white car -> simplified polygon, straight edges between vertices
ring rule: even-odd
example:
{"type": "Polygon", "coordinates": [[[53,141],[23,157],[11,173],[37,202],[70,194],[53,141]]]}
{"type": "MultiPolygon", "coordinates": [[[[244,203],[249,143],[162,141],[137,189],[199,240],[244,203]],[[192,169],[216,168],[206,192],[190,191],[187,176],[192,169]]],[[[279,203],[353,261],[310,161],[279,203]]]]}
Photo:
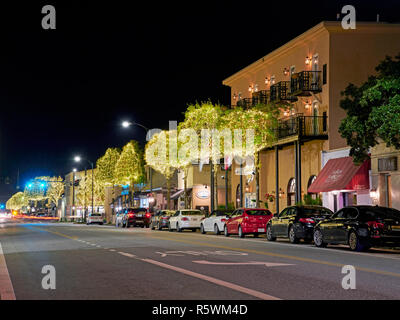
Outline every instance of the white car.
{"type": "Polygon", "coordinates": [[[176,231],[180,232],[184,229],[191,229],[193,232],[200,228],[201,221],[205,217],[200,210],[192,209],[181,209],[183,210],[178,210],[175,214],[170,217],[168,227],[169,231],[178,230],[176,231]]]}
{"type": "Polygon", "coordinates": [[[224,231],[225,226],[225,222],[228,218],[232,211],[220,210],[214,210],[209,217],[206,218],[201,221],[200,229],[202,234],[204,234],[207,232],[213,232],[217,235],[224,231]]]}
{"type": "Polygon", "coordinates": [[[103,223],[103,219],[102,214],[98,213],[92,213],[94,214],[89,214],[87,218],[87,225],[95,223],[102,225],[103,223]]]}

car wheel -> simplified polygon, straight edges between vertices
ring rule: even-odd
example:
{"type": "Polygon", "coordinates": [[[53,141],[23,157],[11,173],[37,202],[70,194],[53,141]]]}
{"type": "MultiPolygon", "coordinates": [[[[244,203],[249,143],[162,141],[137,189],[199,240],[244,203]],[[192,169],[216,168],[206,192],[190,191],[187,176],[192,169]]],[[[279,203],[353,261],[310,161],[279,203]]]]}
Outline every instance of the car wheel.
{"type": "Polygon", "coordinates": [[[226,225],[224,228],[224,234],[226,237],[230,237],[229,236],[228,230],[226,225]]]}
{"type": "Polygon", "coordinates": [[[256,238],[260,235],[258,233],[254,233],[254,238],[256,238]]]}
{"type": "Polygon", "coordinates": [[[206,233],[204,229],[204,225],[202,224],[201,223],[200,230],[202,234],[205,234],[206,233]]]}
{"type": "MultiPolygon", "coordinates": [[[[151,226],[148,224],[147,223],[146,228],[149,228],[151,226]]],[[[153,227],[152,229],[154,229],[153,227]]]]}
{"type": "Polygon", "coordinates": [[[196,232],[197,231],[195,227],[194,229],[193,227],[192,232],[196,232]]]}
{"type": "Polygon", "coordinates": [[[129,222],[127,220],[126,224],[126,228],[130,228],[129,222]]]}
{"type": "Polygon", "coordinates": [[[272,227],[269,223],[267,226],[266,235],[268,241],[276,241],[276,236],[275,238],[272,234],[272,227]]]}
{"type": "Polygon", "coordinates": [[[219,235],[220,233],[217,223],[216,225],[215,223],[214,227],[214,231],[215,235],[219,235]]]}
{"type": "Polygon", "coordinates": [[[168,228],[169,232],[172,232],[174,230],[171,228],[171,224],[169,223],[168,223],[168,228]]]}
{"type": "Polygon", "coordinates": [[[349,235],[348,240],[348,244],[351,250],[354,251],[365,251],[369,249],[369,247],[366,243],[362,243],[362,242],[355,231],[353,230],[352,230],[349,235]]]}
{"type": "Polygon", "coordinates": [[[158,230],[161,230],[162,228],[160,223],[158,223],[158,230]]]}
{"type": "Polygon", "coordinates": [[[100,225],[103,225],[103,222],[101,222],[100,225]]]}
{"type": "Polygon", "coordinates": [[[242,228],[240,225],[238,228],[238,235],[240,238],[244,238],[244,234],[243,233],[242,228]]]}
{"type": "Polygon", "coordinates": [[[141,228],[144,228],[145,225],[143,224],[142,223],[141,228]]]}
{"type": "Polygon", "coordinates": [[[315,246],[322,248],[327,246],[327,242],[326,244],[323,240],[323,236],[322,232],[318,229],[317,228],[314,232],[313,237],[315,246]]]}
{"type": "Polygon", "coordinates": [[[299,243],[299,238],[297,238],[295,233],[294,226],[291,226],[289,230],[289,239],[291,243],[295,244],[299,243]]]}
{"type": "Polygon", "coordinates": [[[180,224],[178,222],[176,226],[177,232],[182,232],[182,228],[178,225],[180,224]]]}
{"type": "Polygon", "coordinates": [[[155,228],[152,222],[151,223],[151,230],[154,230],[155,228]]]}

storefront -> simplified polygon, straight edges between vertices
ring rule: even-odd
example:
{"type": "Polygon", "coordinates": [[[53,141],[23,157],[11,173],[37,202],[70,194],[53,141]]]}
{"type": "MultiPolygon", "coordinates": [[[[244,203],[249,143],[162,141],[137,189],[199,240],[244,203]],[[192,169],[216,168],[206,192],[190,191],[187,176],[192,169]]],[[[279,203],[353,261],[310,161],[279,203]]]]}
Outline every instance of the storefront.
{"type": "Polygon", "coordinates": [[[400,211],[400,172],[398,168],[398,162],[400,155],[400,151],[392,147],[387,147],[385,143],[381,143],[371,149],[371,157],[372,177],[371,194],[374,204],[382,206],[394,208],[400,211]]]}
{"type": "Polygon", "coordinates": [[[333,158],[328,160],[317,177],[313,181],[308,189],[308,193],[323,193],[323,206],[327,207],[333,211],[336,211],[346,206],[353,205],[368,205],[373,204],[370,195],[370,173],[371,163],[369,159],[359,165],[355,165],[352,157],[346,156],[348,157],[333,158]]]}

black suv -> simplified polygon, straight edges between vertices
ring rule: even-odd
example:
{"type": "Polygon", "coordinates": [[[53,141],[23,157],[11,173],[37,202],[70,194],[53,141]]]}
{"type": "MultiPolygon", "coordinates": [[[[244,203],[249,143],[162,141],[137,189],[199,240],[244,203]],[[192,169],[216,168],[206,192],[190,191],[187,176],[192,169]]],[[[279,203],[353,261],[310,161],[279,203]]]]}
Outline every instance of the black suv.
{"type": "Polygon", "coordinates": [[[324,247],[328,244],[348,244],[351,250],[356,251],[361,251],[368,250],[371,246],[390,245],[400,245],[400,211],[390,208],[375,206],[350,206],[339,210],[330,218],[323,221],[316,225],[314,233],[314,241],[316,246],[320,247],[324,247]]]}
{"type": "Polygon", "coordinates": [[[298,243],[302,238],[306,242],[312,242],[313,236],[314,226],[320,221],[330,217],[333,213],[330,209],[320,206],[294,206],[285,208],[279,215],[275,215],[268,223],[266,233],[268,241],[275,241],[277,237],[289,238],[291,243],[298,243]]]}

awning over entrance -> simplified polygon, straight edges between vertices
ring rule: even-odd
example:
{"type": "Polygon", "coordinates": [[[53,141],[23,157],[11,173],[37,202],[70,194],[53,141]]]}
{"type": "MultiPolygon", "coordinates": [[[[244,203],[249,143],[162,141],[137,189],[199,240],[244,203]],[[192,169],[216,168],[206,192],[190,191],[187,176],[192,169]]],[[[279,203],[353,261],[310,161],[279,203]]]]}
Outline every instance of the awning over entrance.
{"type": "Polygon", "coordinates": [[[330,159],[323,168],[315,180],[308,189],[309,193],[327,192],[337,190],[356,190],[369,189],[369,180],[370,160],[366,160],[362,165],[354,165],[352,157],[342,157],[344,158],[330,159]]]}

